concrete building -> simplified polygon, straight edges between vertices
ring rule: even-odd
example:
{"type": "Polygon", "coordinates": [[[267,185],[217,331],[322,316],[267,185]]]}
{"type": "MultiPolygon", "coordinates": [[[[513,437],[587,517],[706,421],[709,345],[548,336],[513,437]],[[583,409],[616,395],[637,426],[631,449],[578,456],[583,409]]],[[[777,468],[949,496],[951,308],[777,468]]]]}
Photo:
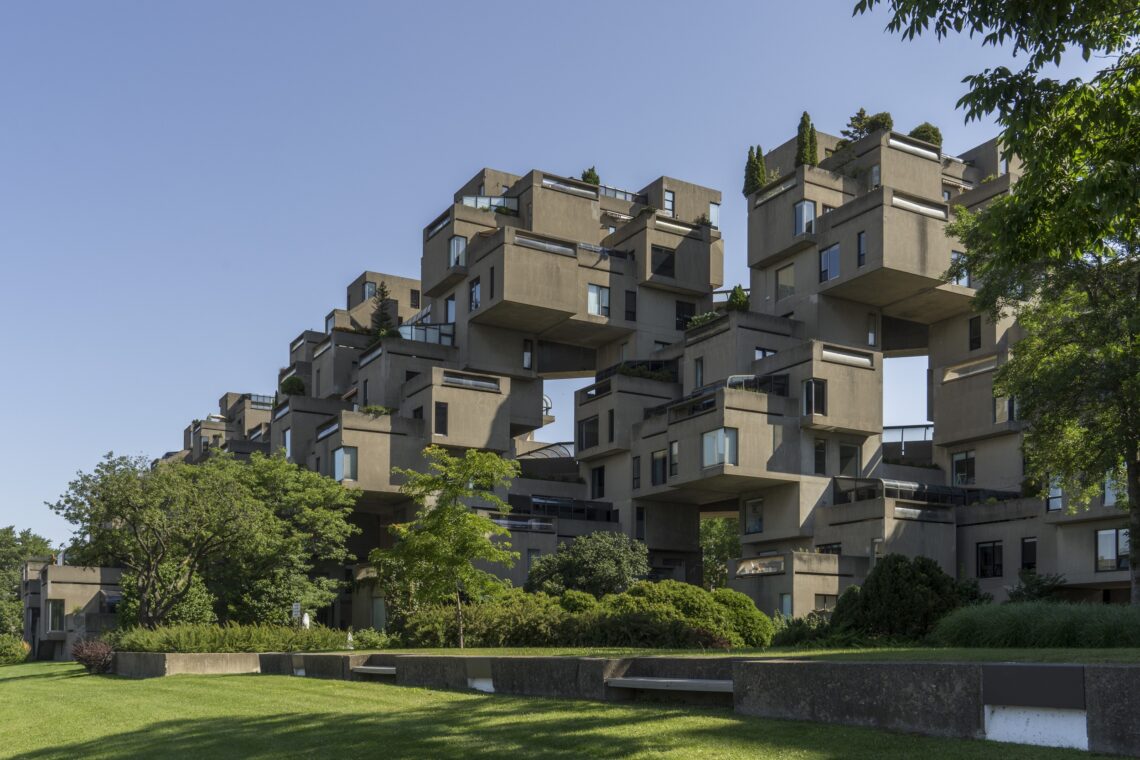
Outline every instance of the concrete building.
{"type": "Polygon", "coordinates": [[[47,560],[25,562],[22,569],[21,589],[24,611],[24,640],[30,644],[33,658],[43,660],[71,660],[71,647],[75,642],[87,637],[93,637],[117,625],[117,607],[121,598],[120,580],[123,570],[112,568],[87,567],[56,564],[47,560]]]}
{"type": "MultiPolygon", "coordinates": [[[[519,461],[523,472],[506,496],[513,512],[502,520],[523,560],[506,575],[521,585],[534,558],[591,530],[622,531],[647,543],[654,577],[700,582],[699,520],[731,514],[740,520],[743,555],[731,565],[731,585],[749,594],[763,610],[797,615],[831,606],[845,587],[861,582],[878,557],[891,552],[934,557],[951,574],[979,580],[1000,598],[1022,567],[1065,574],[1074,597],[1116,600],[1127,589],[1125,519],[1111,502],[1070,517],[1061,494],[1045,502],[1022,497],[1021,427],[1013,400],[993,398],[992,377],[1018,337],[1016,325],[972,314],[970,278],[948,284],[942,278],[957,252],[943,228],[958,206],[975,209],[1008,190],[1019,169],[1002,161],[995,141],[955,156],[906,135],[881,131],[838,150],[838,139],[821,133],[819,166],[794,166],[794,139],[765,156],[777,177],[748,197],[749,310],[728,310],[724,291],[719,192],[664,176],[632,192],[540,171],[517,175],[485,168],[461,186],[424,231],[420,281],[367,271],[348,285],[346,307],[327,314],[324,332],[305,330],[289,346],[289,361],[277,377],[295,392],[272,399],[227,393],[217,415],[188,427],[180,456],[196,462],[211,445],[239,452],[283,450],[291,460],[363,491],[353,518],[362,530],[350,547],[360,559],[391,540],[386,527],[413,515],[392,468],[419,468],[425,445],[491,450],[519,461]],[[908,430],[883,428],[883,358],[929,356],[928,423],[908,430]],[[543,380],[582,377],[573,408],[575,442],[542,443],[534,433],[552,420],[543,380]],[[381,281],[398,335],[376,340],[368,331],[381,281]]],[[[360,627],[383,624],[384,598],[362,565],[343,570],[352,587],[326,616],[325,623],[360,627]]]]}

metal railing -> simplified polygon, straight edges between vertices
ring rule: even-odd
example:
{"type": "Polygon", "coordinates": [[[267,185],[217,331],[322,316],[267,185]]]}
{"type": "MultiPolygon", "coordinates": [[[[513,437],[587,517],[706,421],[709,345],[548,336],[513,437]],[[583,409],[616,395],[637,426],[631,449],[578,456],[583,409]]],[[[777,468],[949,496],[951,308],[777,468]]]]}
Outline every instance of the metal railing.
{"type": "Polygon", "coordinates": [[[444,323],[442,324],[426,324],[402,325],[397,329],[402,339],[411,341],[449,346],[455,346],[455,323],[444,323]]]}
{"type": "Polygon", "coordinates": [[[727,388],[787,397],[789,393],[790,382],[788,374],[778,374],[774,375],[732,375],[724,382],[727,388]]]}
{"type": "Polygon", "coordinates": [[[618,200],[626,201],[646,205],[648,202],[648,196],[644,194],[627,191],[615,187],[603,185],[599,185],[598,189],[600,196],[614,198],[618,200]]]}
{"type": "MultiPolygon", "coordinates": [[[[714,304],[719,303],[726,303],[731,295],[734,289],[728,289],[715,290],[712,294],[714,304]]],[[[743,288],[743,292],[747,295],[750,295],[750,288],[743,288]]]]}
{"type": "Polygon", "coordinates": [[[608,502],[589,501],[563,497],[538,495],[510,494],[508,500],[514,516],[535,516],[596,522],[618,522],[618,514],[608,502]]]}
{"type": "Polygon", "coordinates": [[[932,442],[934,431],[934,424],[923,424],[919,425],[907,425],[883,426],[882,443],[900,443],[899,453],[905,456],[907,442],[932,442]]]}
{"type": "Polygon", "coordinates": [[[678,374],[678,360],[639,360],[633,361],[620,362],[595,373],[595,383],[600,382],[615,375],[621,375],[651,379],[658,379],[669,382],[677,382],[678,374]]]}
{"type": "Polygon", "coordinates": [[[518,198],[502,196],[486,196],[476,195],[474,196],[462,196],[461,201],[462,205],[479,209],[486,209],[486,210],[502,208],[517,213],[519,206],[518,198]]]}
{"type": "Polygon", "coordinates": [[[1020,498],[1021,494],[1017,492],[1002,491],[951,486],[885,479],[867,479],[840,476],[833,478],[833,499],[835,504],[845,504],[885,497],[942,506],[964,506],[992,500],[1005,501],[1020,498]]]}
{"type": "Polygon", "coordinates": [[[274,396],[258,394],[247,394],[247,397],[254,407],[272,408],[274,401],[274,396]]]}
{"type": "Polygon", "coordinates": [[[508,516],[492,515],[490,519],[496,525],[512,531],[522,531],[551,533],[555,532],[554,522],[550,518],[533,516],[508,516]]]}

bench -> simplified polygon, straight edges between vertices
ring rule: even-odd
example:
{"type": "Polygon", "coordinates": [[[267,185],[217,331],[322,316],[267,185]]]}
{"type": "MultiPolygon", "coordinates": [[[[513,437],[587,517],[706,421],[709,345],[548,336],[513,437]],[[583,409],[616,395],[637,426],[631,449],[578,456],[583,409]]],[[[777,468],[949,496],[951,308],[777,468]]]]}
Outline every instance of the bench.
{"type": "Polygon", "coordinates": [[[396,676],[396,666],[355,666],[350,669],[354,673],[365,675],[390,676],[396,676]]]}
{"type": "Polygon", "coordinates": [[[633,677],[616,677],[605,680],[605,684],[612,688],[651,690],[693,692],[733,693],[733,682],[729,680],[674,678],[633,677]]]}

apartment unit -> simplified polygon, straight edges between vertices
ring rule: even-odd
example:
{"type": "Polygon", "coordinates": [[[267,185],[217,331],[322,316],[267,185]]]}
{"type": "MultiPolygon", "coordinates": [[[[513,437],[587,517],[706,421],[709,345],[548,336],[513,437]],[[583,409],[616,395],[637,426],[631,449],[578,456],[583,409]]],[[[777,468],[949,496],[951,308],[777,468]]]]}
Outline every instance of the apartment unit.
{"type": "MultiPolygon", "coordinates": [[[[523,559],[505,575],[520,585],[534,559],[585,532],[620,531],[647,543],[654,577],[700,582],[699,523],[705,517],[731,515],[740,520],[742,551],[729,580],[765,610],[797,615],[830,606],[848,585],[861,583],[878,556],[892,552],[933,557],[951,574],[976,578],[1000,598],[1021,567],[1065,574],[1074,597],[1113,600],[1126,592],[1127,534],[1110,492],[1094,510],[1069,516],[1061,494],[1046,501],[1022,497],[1021,428],[1014,400],[993,398],[992,377],[1018,337],[1017,325],[972,314],[970,278],[947,284],[942,278],[957,252],[943,230],[955,207],[977,208],[1009,189],[1019,167],[1005,165],[993,140],[957,157],[906,135],[883,131],[839,149],[838,139],[821,133],[819,166],[794,166],[794,139],[765,156],[778,177],[748,197],[749,309],[727,309],[718,191],[664,176],[633,192],[540,171],[517,175],[485,168],[460,187],[423,229],[419,280],[367,271],[348,286],[345,308],[328,313],[323,331],[305,330],[292,342],[274,399],[227,393],[214,417],[190,425],[180,455],[196,462],[212,446],[238,452],[283,450],[291,460],[360,490],[352,549],[359,559],[391,540],[386,527],[413,515],[394,469],[421,467],[424,446],[488,450],[518,460],[522,473],[506,495],[511,515],[496,515],[523,559]],[[928,356],[928,424],[915,433],[883,428],[883,361],[896,356],[928,356]],[[575,441],[543,443],[535,433],[553,420],[542,382],[557,378],[582,378],[573,403],[575,441]],[[395,335],[376,340],[368,329],[382,282],[395,335]]],[[[354,583],[323,620],[332,625],[381,626],[385,620],[384,593],[361,565],[329,570],[354,583]]]]}
{"type": "Polygon", "coordinates": [[[121,569],[66,565],[45,559],[25,562],[22,567],[20,592],[24,610],[23,638],[32,646],[32,657],[42,660],[70,660],[72,647],[76,642],[117,626],[117,608],[121,598],[121,569]]]}

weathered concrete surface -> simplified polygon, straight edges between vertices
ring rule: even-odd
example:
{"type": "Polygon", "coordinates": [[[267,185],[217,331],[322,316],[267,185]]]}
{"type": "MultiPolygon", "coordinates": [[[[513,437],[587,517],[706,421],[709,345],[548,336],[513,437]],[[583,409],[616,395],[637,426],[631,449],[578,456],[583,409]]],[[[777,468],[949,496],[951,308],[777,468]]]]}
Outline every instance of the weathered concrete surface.
{"type": "Polygon", "coordinates": [[[745,661],[735,663],[733,670],[735,708],[738,713],[773,718],[864,726],[950,737],[980,738],[984,736],[981,666],[973,664],[921,663],[873,663],[786,661],[745,661]]]}
{"type": "Polygon", "coordinates": [[[294,668],[299,661],[307,677],[342,680],[351,680],[351,667],[364,664],[370,655],[362,654],[320,653],[293,653],[294,668]]]}
{"type": "Polygon", "coordinates": [[[1140,757],[1140,687],[1140,666],[1118,665],[1086,665],[1085,670],[1085,689],[1089,748],[1091,752],[1140,757]]]}
{"type": "Polygon", "coordinates": [[[720,680],[732,679],[733,665],[737,658],[719,657],[635,657],[627,660],[628,666],[622,675],[631,677],[674,678],[720,680]]]}
{"type": "Polygon", "coordinates": [[[255,653],[162,653],[116,652],[114,660],[114,672],[118,675],[134,678],[145,678],[184,674],[207,675],[261,673],[260,656],[255,653]]]}
{"type": "Polygon", "coordinates": [[[258,653],[261,674],[286,675],[293,675],[292,653],[258,653]]]}
{"type": "Polygon", "coordinates": [[[166,655],[162,653],[130,652],[114,652],[113,671],[116,675],[131,678],[148,678],[166,676],[166,655]]]}
{"type": "Polygon", "coordinates": [[[468,677],[469,658],[458,656],[400,655],[395,663],[397,668],[396,681],[398,685],[443,689],[468,689],[468,677]]]}

